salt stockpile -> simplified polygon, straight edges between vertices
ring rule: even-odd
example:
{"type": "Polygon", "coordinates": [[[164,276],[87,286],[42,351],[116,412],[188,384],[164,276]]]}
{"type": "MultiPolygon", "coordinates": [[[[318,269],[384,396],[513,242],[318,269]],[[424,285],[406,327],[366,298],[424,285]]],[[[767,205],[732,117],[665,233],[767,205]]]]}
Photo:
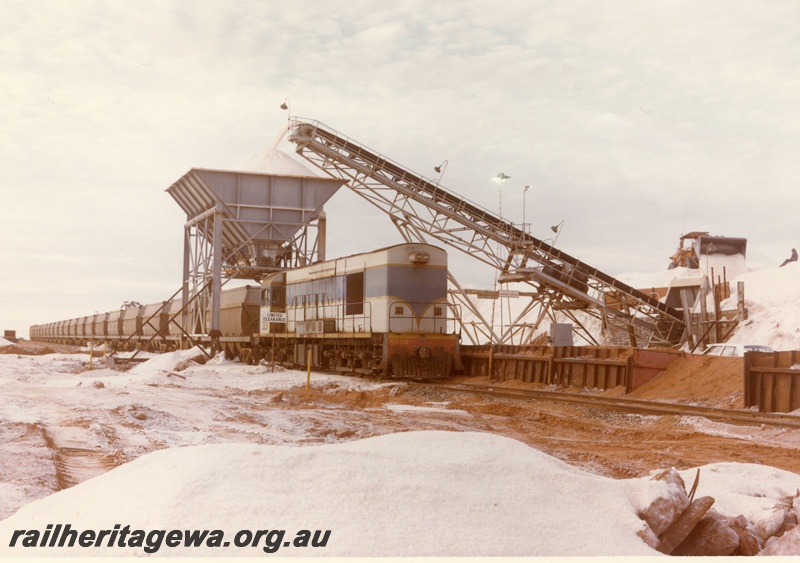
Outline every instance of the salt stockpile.
{"type": "MultiPolygon", "coordinates": [[[[646,526],[638,515],[657,498],[671,495],[667,483],[647,478],[616,480],[586,473],[514,440],[484,433],[427,431],[392,434],[353,442],[299,448],[236,444],[221,444],[170,449],[151,453],[82,484],[27,505],[0,524],[0,538],[12,538],[18,529],[16,547],[0,546],[0,554],[7,556],[114,556],[153,553],[168,556],[283,554],[297,556],[640,556],[657,555],[638,535],[646,526]],[[70,525],[70,530],[115,530],[97,547],[23,547],[31,530],[54,530],[57,524],[70,525]],[[167,546],[164,536],[152,535],[157,530],[208,530],[207,543],[215,536],[220,547],[167,546]],[[305,529],[319,546],[292,545],[305,529]],[[257,530],[266,530],[257,540],[257,530]]],[[[758,465],[725,463],[704,467],[698,495],[710,494],[719,499],[715,507],[724,514],[744,514],[757,525],[770,525],[775,500],[800,488],[800,475],[758,465]]],[[[694,478],[695,469],[681,472],[687,484],[694,478]]]]}
{"type": "MultiPolygon", "coordinates": [[[[730,341],[734,343],[747,344],[762,344],[770,346],[776,350],[800,350],[800,263],[794,262],[782,267],[777,267],[750,272],[740,276],[735,280],[744,282],[745,305],[748,310],[748,319],[740,323],[730,341]]],[[[737,297],[737,283],[732,283],[732,297],[722,303],[722,309],[735,308],[737,297]]]]}
{"type": "MultiPolygon", "coordinates": [[[[512,439],[487,434],[429,431],[392,434],[353,442],[300,448],[235,444],[223,444],[171,449],[151,453],[84,483],[25,506],[0,524],[0,538],[11,538],[14,530],[45,530],[48,524],[69,523],[73,530],[111,530],[115,524],[141,530],[224,530],[228,548],[161,547],[157,554],[173,556],[212,555],[264,555],[265,536],[256,547],[238,548],[232,544],[238,530],[287,530],[283,540],[292,542],[298,530],[331,531],[324,548],[279,546],[278,554],[342,556],[453,556],[656,555],[636,534],[645,524],[636,514],[664,491],[664,483],[645,479],[618,481],[586,473],[512,439]]],[[[9,548],[5,541],[0,551],[5,556],[142,555],[144,547],[9,548]]]]}

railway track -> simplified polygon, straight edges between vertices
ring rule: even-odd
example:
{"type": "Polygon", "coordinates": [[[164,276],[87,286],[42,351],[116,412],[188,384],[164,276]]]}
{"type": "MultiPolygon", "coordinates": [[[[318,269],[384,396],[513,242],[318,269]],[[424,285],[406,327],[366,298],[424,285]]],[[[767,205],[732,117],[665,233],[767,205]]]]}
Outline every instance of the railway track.
{"type": "Polygon", "coordinates": [[[736,409],[727,409],[680,404],[656,402],[625,398],[596,396],[565,392],[517,389],[505,389],[490,386],[467,384],[421,383],[412,383],[426,388],[454,392],[461,392],[496,397],[538,401],[557,402],[595,407],[632,413],[658,415],[696,416],[731,424],[753,426],[763,425],[790,428],[800,428],[800,417],[778,413],[767,413],[736,409]]]}

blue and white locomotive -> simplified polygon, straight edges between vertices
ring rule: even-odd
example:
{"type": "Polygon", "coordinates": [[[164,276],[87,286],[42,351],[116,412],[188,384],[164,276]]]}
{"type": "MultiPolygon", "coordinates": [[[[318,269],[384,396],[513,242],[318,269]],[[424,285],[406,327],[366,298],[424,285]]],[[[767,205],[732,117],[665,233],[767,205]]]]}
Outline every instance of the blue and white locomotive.
{"type": "Polygon", "coordinates": [[[455,319],[447,299],[447,256],[445,250],[426,244],[401,244],[371,252],[354,255],[272,275],[264,279],[260,329],[253,341],[261,355],[304,365],[310,353],[313,365],[327,369],[345,372],[390,374],[402,377],[432,377],[448,375],[453,367],[458,365],[458,338],[454,330],[455,319]]]}

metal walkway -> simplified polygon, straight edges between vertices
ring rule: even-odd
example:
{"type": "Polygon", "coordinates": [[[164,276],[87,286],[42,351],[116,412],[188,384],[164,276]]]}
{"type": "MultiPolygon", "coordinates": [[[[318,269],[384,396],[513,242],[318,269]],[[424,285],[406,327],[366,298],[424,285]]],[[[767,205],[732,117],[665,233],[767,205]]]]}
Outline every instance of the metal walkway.
{"type": "MultiPolygon", "coordinates": [[[[546,315],[558,310],[584,328],[572,312],[578,309],[602,320],[604,328],[614,328],[627,334],[632,346],[676,345],[684,334],[681,312],[526,233],[501,217],[444,189],[440,185],[417,174],[317,121],[291,118],[289,141],[297,145],[296,152],[332,177],[344,179],[348,187],[387,213],[407,242],[427,242],[428,235],[497,269],[500,283],[520,282],[532,286],[536,290],[526,294],[532,301],[502,335],[489,330],[493,342],[512,342],[516,332],[527,330],[528,341],[546,315]],[[522,317],[531,314],[537,304],[541,306],[535,323],[522,323],[522,317]]],[[[451,275],[463,304],[470,306],[466,293],[451,275]]],[[[485,321],[474,308],[473,312],[485,321]]]]}

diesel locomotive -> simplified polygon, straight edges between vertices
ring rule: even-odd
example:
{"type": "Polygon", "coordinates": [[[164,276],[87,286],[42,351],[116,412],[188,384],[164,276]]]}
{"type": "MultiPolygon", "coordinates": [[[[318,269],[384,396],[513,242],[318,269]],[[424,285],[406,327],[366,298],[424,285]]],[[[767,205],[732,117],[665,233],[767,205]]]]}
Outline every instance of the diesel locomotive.
{"type": "MultiPolygon", "coordinates": [[[[246,362],[265,360],[285,365],[305,366],[310,362],[315,368],[345,373],[371,374],[415,378],[445,377],[460,367],[459,336],[456,330],[457,313],[447,299],[447,254],[443,249],[426,244],[408,243],[270,274],[257,286],[250,285],[221,291],[219,344],[229,358],[237,356],[246,362]]],[[[82,345],[90,341],[105,342],[113,348],[136,348],[157,351],[173,350],[187,345],[185,330],[180,325],[180,300],[175,300],[30,327],[31,340],[82,345]]],[[[195,343],[211,344],[208,335],[190,334],[195,343]]]]}

